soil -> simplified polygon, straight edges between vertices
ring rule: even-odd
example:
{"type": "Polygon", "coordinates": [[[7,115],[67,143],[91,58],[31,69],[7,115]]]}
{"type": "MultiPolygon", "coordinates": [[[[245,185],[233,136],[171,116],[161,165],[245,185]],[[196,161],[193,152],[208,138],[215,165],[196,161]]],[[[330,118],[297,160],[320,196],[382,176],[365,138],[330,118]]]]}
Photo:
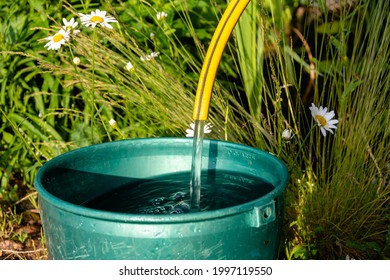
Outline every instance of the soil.
{"type": "MultiPolygon", "coordinates": [[[[6,229],[5,232],[0,235],[0,260],[46,260],[48,257],[43,236],[43,231],[39,214],[39,210],[35,209],[27,209],[22,212],[21,221],[18,225],[11,225],[11,223],[4,225],[6,229]]],[[[8,215],[12,215],[11,208],[5,210],[8,215]]]]}

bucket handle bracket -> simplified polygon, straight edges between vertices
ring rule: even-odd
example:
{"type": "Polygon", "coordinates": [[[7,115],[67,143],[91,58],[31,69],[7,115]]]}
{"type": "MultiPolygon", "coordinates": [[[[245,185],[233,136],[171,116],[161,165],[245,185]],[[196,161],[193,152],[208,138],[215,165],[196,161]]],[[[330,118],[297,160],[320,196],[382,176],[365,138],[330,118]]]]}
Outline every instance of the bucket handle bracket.
{"type": "Polygon", "coordinates": [[[275,204],[275,200],[272,200],[272,201],[268,203],[261,206],[253,207],[252,211],[248,212],[247,220],[248,226],[258,228],[262,226],[272,222],[275,221],[276,217],[275,204]]]}

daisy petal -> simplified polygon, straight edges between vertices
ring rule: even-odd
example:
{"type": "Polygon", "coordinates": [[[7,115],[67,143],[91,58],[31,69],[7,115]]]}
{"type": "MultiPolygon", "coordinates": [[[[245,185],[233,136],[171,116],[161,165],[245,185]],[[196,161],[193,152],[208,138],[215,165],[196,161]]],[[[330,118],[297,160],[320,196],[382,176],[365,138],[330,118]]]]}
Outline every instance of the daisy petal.
{"type": "Polygon", "coordinates": [[[324,127],[320,127],[320,130],[324,137],[326,136],[326,131],[324,127]]]}
{"type": "MultiPolygon", "coordinates": [[[[194,137],[195,123],[191,123],[190,125],[190,129],[186,129],[186,137],[194,137]]],[[[205,124],[205,125],[203,129],[204,134],[210,133],[211,131],[212,125],[209,123],[205,124]]]]}
{"type": "Polygon", "coordinates": [[[337,120],[330,120],[327,122],[331,125],[337,124],[339,121],[337,120]]]}
{"type": "Polygon", "coordinates": [[[329,113],[326,113],[326,116],[327,120],[331,120],[335,115],[334,111],[330,111],[329,113]]]}

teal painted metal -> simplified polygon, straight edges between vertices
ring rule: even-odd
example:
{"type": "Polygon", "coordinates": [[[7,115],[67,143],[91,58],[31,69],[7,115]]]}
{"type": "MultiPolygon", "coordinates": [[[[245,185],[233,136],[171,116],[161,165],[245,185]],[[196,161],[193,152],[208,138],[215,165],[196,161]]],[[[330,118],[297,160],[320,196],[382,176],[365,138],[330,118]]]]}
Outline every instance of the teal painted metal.
{"type": "Polygon", "coordinates": [[[94,145],[69,152],[48,161],[39,171],[35,179],[35,185],[38,192],[43,226],[50,258],[55,259],[271,259],[277,258],[281,231],[283,200],[283,195],[288,179],[287,167],[277,158],[266,152],[243,145],[214,140],[203,140],[203,169],[232,171],[258,177],[270,183],[274,187],[272,191],[261,197],[239,205],[203,212],[174,215],[142,215],[103,211],[81,206],[86,202],[119,187],[130,183],[136,179],[144,179],[164,174],[171,174],[190,170],[193,139],[183,138],[155,138],[127,140],[94,145]]]}

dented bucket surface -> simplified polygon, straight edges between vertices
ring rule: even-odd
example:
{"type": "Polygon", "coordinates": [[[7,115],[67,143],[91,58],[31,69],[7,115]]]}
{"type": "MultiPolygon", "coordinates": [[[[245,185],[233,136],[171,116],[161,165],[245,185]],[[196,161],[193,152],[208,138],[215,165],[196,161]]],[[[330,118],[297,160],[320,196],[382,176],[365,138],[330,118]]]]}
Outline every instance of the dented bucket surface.
{"type": "MultiPolygon", "coordinates": [[[[203,199],[212,205],[200,212],[176,214],[149,214],[138,210],[132,206],[155,199],[144,200],[145,196],[152,195],[154,186],[160,182],[154,178],[180,178],[189,173],[191,167],[193,140],[188,138],[155,138],[126,140],[95,145],[68,152],[49,161],[40,169],[35,179],[35,185],[39,195],[42,221],[50,259],[147,259],[152,260],[165,259],[274,259],[278,256],[282,219],[283,193],[288,181],[287,167],[278,159],[269,153],[243,145],[214,140],[204,140],[202,158],[202,176],[210,178],[221,173],[229,183],[211,185],[203,190],[203,177],[202,182],[203,199]],[[232,182],[244,182],[242,188],[236,188],[232,182]],[[138,192],[131,192],[138,185],[138,192]],[[108,198],[113,200],[107,203],[108,198]]],[[[185,193],[190,180],[188,176],[188,184],[184,182],[182,190],[178,190],[178,184],[164,183],[156,192],[161,192],[168,195],[174,193],[185,193]]]]}

